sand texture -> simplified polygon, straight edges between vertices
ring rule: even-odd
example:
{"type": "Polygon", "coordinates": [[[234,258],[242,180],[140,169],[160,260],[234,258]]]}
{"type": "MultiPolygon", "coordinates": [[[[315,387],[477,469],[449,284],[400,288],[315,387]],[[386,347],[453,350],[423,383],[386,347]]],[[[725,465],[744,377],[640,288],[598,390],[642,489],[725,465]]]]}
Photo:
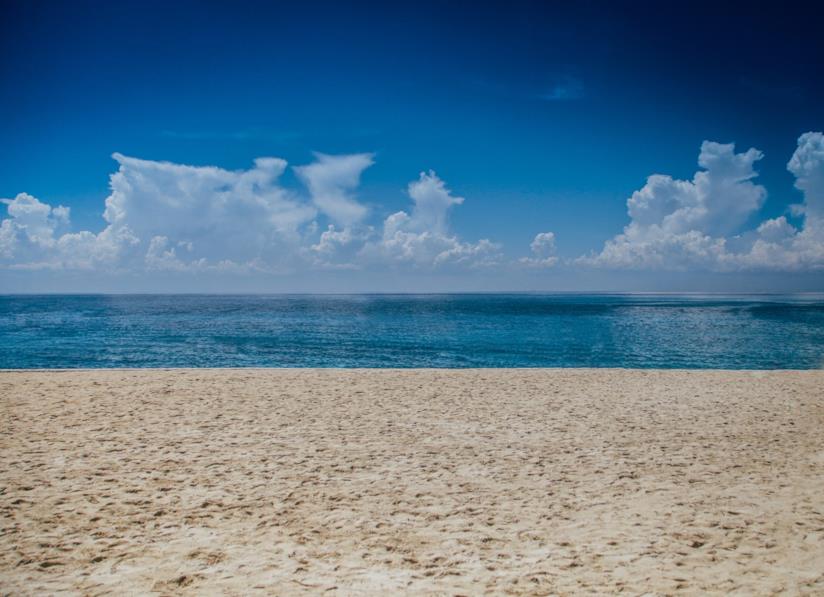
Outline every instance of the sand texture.
{"type": "Polygon", "coordinates": [[[185,594],[194,595],[399,594],[660,594],[824,594],[824,372],[714,372],[594,370],[114,370],[102,371],[0,373],[0,594],[185,594]]]}

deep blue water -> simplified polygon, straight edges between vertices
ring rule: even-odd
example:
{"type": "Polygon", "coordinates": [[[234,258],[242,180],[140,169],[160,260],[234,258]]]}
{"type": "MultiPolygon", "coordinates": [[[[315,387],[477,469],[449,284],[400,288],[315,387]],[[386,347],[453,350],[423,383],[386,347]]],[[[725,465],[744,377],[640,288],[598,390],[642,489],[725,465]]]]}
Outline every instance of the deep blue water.
{"type": "Polygon", "coordinates": [[[719,296],[482,294],[478,295],[354,295],[332,296],[288,295],[262,296],[145,295],[129,296],[0,296],[0,368],[153,367],[587,367],[768,369],[775,368],[821,368],[824,364],[824,295],[719,296]]]}

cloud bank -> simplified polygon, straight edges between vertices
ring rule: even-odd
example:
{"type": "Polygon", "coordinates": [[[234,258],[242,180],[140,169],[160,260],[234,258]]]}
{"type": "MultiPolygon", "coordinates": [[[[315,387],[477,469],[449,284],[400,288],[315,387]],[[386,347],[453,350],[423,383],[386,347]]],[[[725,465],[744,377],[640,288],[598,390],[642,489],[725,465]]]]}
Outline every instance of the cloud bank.
{"type": "Polygon", "coordinates": [[[0,223],[0,268],[10,270],[71,270],[105,272],[261,272],[273,274],[312,270],[393,270],[426,271],[484,268],[495,273],[514,267],[535,276],[554,268],[673,271],[818,271],[824,268],[824,133],[812,132],[801,135],[787,166],[803,199],[784,215],[752,224],[767,197],[767,190],[757,182],[757,165],[765,156],[755,148],[737,153],[735,145],[704,141],[698,156],[698,170],[689,181],[654,173],[627,201],[628,224],[598,251],[583,256],[561,257],[554,231],[541,232],[528,242],[529,254],[506,257],[501,244],[485,238],[473,241],[460,238],[450,227],[450,215],[467,201],[454,193],[434,171],[423,172],[406,187],[410,207],[378,219],[379,206],[365,204],[358,194],[363,173],[375,163],[375,154],[317,155],[312,163],[293,168],[301,187],[288,189],[279,182],[289,166],[285,160],[269,157],[256,159],[251,169],[234,171],[211,166],[193,166],[113,155],[119,167],[110,177],[110,195],[106,198],[101,231],[72,230],[69,207],[55,206],[24,192],[3,201],[8,214],[0,223]]]}
{"type": "Polygon", "coordinates": [[[352,268],[392,266],[400,262],[424,269],[459,263],[472,266],[489,262],[497,246],[487,240],[466,243],[449,230],[447,216],[451,207],[462,203],[434,172],[424,173],[407,188],[413,206],[409,214],[402,211],[387,217],[380,231],[364,222],[370,210],[356,197],[362,172],[374,163],[373,154],[329,155],[317,153],[315,162],[294,169],[307,192],[286,189],[278,182],[288,164],[279,158],[258,158],[251,169],[236,171],[138,159],[114,153],[119,168],[110,178],[111,193],[105,201],[103,231],[70,232],[69,208],[53,207],[24,192],[6,201],[8,215],[0,225],[0,264],[12,269],[75,269],[117,271],[243,271],[286,272],[309,266],[324,268],[352,268]],[[327,229],[317,233],[324,219],[327,229]]]}

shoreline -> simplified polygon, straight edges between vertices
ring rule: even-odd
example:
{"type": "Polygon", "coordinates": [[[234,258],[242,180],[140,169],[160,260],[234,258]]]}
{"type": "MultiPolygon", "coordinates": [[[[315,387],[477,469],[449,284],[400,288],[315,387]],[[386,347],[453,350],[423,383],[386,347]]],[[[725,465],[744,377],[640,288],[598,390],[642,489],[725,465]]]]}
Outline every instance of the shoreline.
{"type": "Polygon", "coordinates": [[[544,367],[540,366],[532,367],[412,367],[405,368],[393,367],[317,367],[241,366],[239,367],[96,367],[60,368],[0,368],[0,375],[7,373],[97,372],[130,372],[134,371],[157,372],[199,372],[203,371],[210,372],[233,371],[265,372],[274,371],[299,372],[335,371],[340,372],[421,372],[468,371],[491,372],[505,371],[592,372],[640,372],[706,373],[715,372],[738,373],[769,373],[792,372],[798,373],[824,371],[824,367],[810,368],[735,369],[729,368],[671,368],[651,367],[647,368],[631,367],[544,367]]]}
{"type": "Polygon", "coordinates": [[[287,594],[405,592],[410,594],[504,592],[519,594],[642,592],[815,594],[824,591],[824,507],[824,452],[820,439],[824,421],[824,370],[782,370],[530,368],[510,369],[339,369],[236,368],[230,369],[110,369],[0,370],[0,405],[5,423],[0,442],[0,506],[4,519],[0,547],[0,593],[33,594],[63,590],[82,593],[287,594]]]}

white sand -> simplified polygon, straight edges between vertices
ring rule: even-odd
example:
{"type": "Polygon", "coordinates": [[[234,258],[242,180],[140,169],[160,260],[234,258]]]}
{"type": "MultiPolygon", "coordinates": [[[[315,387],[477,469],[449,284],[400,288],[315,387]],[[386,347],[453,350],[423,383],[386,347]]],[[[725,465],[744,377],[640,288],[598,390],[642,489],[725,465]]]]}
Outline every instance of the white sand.
{"type": "Polygon", "coordinates": [[[602,370],[320,370],[184,370],[164,371],[0,372],[0,509],[0,594],[49,594],[64,590],[79,594],[377,594],[389,592],[463,594],[669,593],[824,594],[824,372],[682,372],[602,370]]]}

